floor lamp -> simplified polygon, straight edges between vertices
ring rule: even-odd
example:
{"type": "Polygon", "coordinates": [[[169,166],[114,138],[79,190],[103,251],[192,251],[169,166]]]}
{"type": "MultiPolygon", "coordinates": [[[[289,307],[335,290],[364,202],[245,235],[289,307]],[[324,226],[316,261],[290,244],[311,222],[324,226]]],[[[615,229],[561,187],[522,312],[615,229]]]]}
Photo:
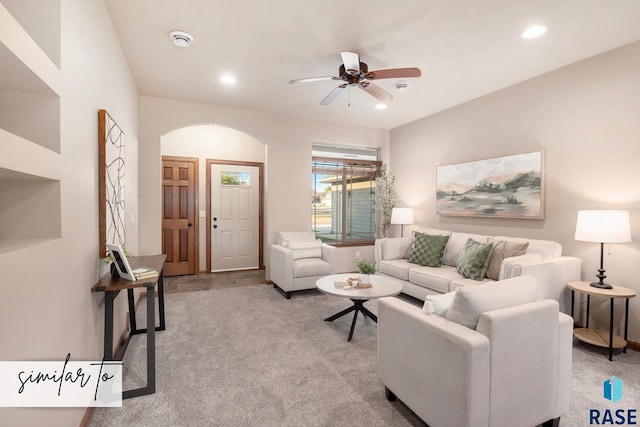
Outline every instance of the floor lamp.
{"type": "Polygon", "coordinates": [[[409,225],[414,223],[413,212],[413,208],[393,208],[391,218],[390,224],[395,224],[402,225],[401,233],[401,237],[403,237],[403,233],[404,225],[409,225]]]}
{"type": "Polygon", "coordinates": [[[578,214],[575,235],[575,239],[580,241],[595,242],[600,243],[600,267],[596,276],[600,280],[596,282],[589,284],[594,287],[606,289],[612,289],[611,285],[604,282],[606,275],[603,267],[604,247],[604,243],[622,243],[631,241],[629,217],[628,211],[616,210],[579,210],[578,214]]]}

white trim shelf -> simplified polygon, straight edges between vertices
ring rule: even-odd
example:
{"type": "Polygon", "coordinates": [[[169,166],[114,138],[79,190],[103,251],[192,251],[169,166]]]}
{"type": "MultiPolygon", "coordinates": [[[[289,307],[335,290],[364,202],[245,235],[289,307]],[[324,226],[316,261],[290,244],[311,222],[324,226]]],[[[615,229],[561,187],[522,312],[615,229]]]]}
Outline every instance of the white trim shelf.
{"type": "Polygon", "coordinates": [[[30,247],[61,238],[61,164],[60,95],[62,83],[62,75],[58,65],[60,61],[60,0],[52,0],[42,7],[34,0],[20,0],[0,4],[0,62],[2,69],[0,76],[0,180],[0,255],[30,247]]]}

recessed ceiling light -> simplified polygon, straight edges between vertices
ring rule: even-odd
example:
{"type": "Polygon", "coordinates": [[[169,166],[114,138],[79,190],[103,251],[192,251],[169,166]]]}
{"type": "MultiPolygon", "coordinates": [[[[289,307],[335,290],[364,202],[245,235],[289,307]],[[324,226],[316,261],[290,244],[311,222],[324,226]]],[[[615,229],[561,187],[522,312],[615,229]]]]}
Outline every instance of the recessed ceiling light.
{"type": "Polygon", "coordinates": [[[526,39],[530,39],[538,37],[542,35],[547,32],[548,28],[546,26],[542,25],[535,25],[526,29],[521,35],[522,38],[526,39]]]}
{"type": "Polygon", "coordinates": [[[224,75],[220,77],[220,81],[223,83],[228,85],[235,84],[237,80],[236,79],[236,78],[230,75],[224,75]]]}
{"type": "Polygon", "coordinates": [[[168,34],[173,41],[176,46],[184,48],[190,46],[194,39],[191,35],[185,32],[181,31],[172,31],[168,34]]]}
{"type": "Polygon", "coordinates": [[[383,110],[387,108],[387,104],[381,103],[378,104],[374,107],[379,110],[383,110]]]}

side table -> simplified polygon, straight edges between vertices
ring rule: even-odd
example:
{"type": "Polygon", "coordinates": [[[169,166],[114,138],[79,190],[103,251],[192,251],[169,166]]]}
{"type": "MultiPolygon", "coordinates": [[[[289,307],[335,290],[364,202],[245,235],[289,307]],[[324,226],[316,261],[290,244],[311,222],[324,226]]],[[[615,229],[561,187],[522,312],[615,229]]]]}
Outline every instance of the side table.
{"type": "Polygon", "coordinates": [[[626,353],[627,343],[627,336],[629,312],[629,298],[635,297],[635,291],[619,286],[615,286],[611,289],[604,289],[590,286],[590,282],[584,281],[576,281],[567,283],[572,292],[572,301],[571,312],[572,318],[574,313],[574,295],[576,291],[587,295],[587,304],[586,323],[585,328],[576,328],[573,333],[576,338],[587,343],[602,347],[608,347],[609,351],[609,360],[612,360],[613,348],[622,348],[624,353],[626,353]],[[589,328],[590,300],[592,295],[605,297],[610,299],[610,321],[608,338],[605,331],[589,328]],[[625,309],[624,338],[613,334],[614,322],[614,300],[617,298],[626,298],[625,309]]]}
{"type": "Polygon", "coordinates": [[[163,279],[163,267],[167,255],[142,256],[127,258],[133,269],[143,267],[153,268],[160,273],[156,278],[143,279],[134,282],[118,277],[114,277],[109,274],[103,276],[100,280],[90,291],[95,292],[105,292],[104,356],[104,360],[122,360],[132,336],[138,334],[146,334],[147,340],[147,386],[131,390],[123,391],[123,399],[156,393],[155,378],[155,332],[165,330],[164,294],[163,279]],[[128,295],[130,332],[117,356],[113,354],[113,307],[115,299],[121,290],[126,290],[128,295]],[[136,320],[133,288],[146,288],[147,294],[147,328],[137,328],[136,320]],[[159,326],[155,327],[155,286],[158,286],[158,300],[159,326]]]}

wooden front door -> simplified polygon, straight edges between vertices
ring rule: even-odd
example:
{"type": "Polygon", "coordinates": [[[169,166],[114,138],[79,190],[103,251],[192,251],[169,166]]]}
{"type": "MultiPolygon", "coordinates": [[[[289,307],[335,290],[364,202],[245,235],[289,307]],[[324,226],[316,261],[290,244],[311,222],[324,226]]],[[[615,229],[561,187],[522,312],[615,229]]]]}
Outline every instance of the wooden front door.
{"type": "Polygon", "coordinates": [[[162,185],[163,210],[162,233],[162,250],[166,257],[164,276],[170,276],[196,274],[197,270],[197,247],[198,231],[197,214],[198,210],[197,193],[198,159],[163,156],[162,165],[163,180],[162,185]]]}

